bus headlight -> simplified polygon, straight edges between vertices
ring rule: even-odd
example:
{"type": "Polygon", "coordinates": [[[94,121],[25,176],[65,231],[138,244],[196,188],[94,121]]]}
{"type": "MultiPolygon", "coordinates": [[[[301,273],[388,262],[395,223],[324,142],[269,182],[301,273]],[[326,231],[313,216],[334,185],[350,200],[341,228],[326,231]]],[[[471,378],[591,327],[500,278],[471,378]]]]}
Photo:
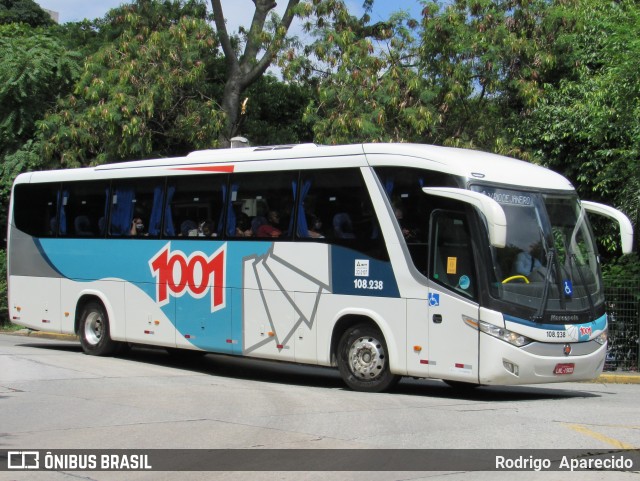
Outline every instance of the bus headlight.
{"type": "Polygon", "coordinates": [[[605,345],[607,342],[608,337],[607,332],[605,329],[600,335],[595,338],[594,339],[595,342],[601,345],[605,345]]]}
{"type": "Polygon", "coordinates": [[[525,346],[533,341],[527,337],[497,326],[480,321],[479,326],[480,331],[518,347],[525,346]]]}

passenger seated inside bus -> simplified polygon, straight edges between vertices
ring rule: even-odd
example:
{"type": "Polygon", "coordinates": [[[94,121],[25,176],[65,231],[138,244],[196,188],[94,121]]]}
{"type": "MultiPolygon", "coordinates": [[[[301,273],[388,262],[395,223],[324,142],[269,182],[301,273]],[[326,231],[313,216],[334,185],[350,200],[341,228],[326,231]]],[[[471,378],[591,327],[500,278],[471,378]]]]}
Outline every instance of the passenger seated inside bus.
{"type": "Polygon", "coordinates": [[[410,229],[404,218],[404,212],[402,208],[396,207],[394,211],[395,216],[400,226],[403,235],[405,240],[409,241],[416,240],[417,236],[415,229],[410,229]]]}
{"type": "Polygon", "coordinates": [[[145,227],[144,223],[140,217],[135,217],[132,222],[130,233],[131,236],[144,236],[146,235],[144,231],[145,227]]]}
{"type": "Polygon", "coordinates": [[[88,216],[84,215],[80,215],[75,218],[74,223],[75,236],[92,236],[93,234],[88,216]]]}
{"type": "Polygon", "coordinates": [[[209,220],[203,220],[197,223],[193,220],[187,219],[180,224],[180,230],[179,237],[217,237],[217,233],[215,232],[213,227],[214,225],[213,221],[209,220]]]}
{"type": "Polygon", "coordinates": [[[197,225],[195,221],[188,219],[180,223],[180,236],[184,237],[197,236],[197,225]]]}
{"type": "Polygon", "coordinates": [[[240,212],[237,216],[235,231],[235,237],[252,237],[254,234],[251,227],[251,222],[249,217],[245,212],[240,212]]]}
{"type": "Polygon", "coordinates": [[[250,222],[250,229],[249,229],[252,236],[258,236],[258,231],[260,227],[268,223],[267,219],[266,217],[261,215],[256,215],[250,222]]]}
{"type": "Polygon", "coordinates": [[[209,220],[203,220],[198,224],[197,229],[197,237],[216,237],[217,235],[213,228],[213,221],[209,220]]]}
{"type": "Polygon", "coordinates": [[[543,281],[547,271],[540,260],[542,256],[542,247],[540,242],[536,242],[529,247],[528,251],[522,251],[517,254],[514,264],[513,270],[515,274],[527,277],[528,280],[543,281]]]}
{"type": "Polygon", "coordinates": [[[280,215],[276,210],[272,210],[268,212],[267,223],[263,224],[259,226],[256,233],[258,237],[280,237],[282,234],[282,230],[280,226],[280,215]]]}
{"type": "Polygon", "coordinates": [[[349,214],[345,212],[341,212],[336,214],[333,218],[333,226],[335,237],[341,239],[354,239],[355,235],[353,230],[353,226],[351,218],[349,214]]]}
{"type": "Polygon", "coordinates": [[[318,217],[313,214],[309,214],[307,223],[308,227],[307,237],[314,238],[324,238],[322,231],[322,226],[323,226],[322,222],[318,217]]]}

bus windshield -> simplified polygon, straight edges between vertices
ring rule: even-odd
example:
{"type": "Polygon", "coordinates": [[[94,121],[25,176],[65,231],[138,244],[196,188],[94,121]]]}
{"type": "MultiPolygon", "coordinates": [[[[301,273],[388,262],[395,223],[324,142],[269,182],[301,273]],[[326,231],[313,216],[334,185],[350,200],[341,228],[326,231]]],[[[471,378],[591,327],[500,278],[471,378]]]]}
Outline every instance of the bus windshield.
{"type": "Polygon", "coordinates": [[[476,185],[471,189],[485,194],[498,202],[504,209],[507,220],[507,240],[505,248],[492,248],[494,271],[492,296],[515,307],[514,314],[523,316],[522,308],[527,308],[528,318],[539,321],[567,323],[580,322],[583,314],[596,315],[595,309],[603,305],[603,291],[600,282],[598,258],[593,238],[586,216],[575,195],[564,195],[531,192],[476,185]]]}

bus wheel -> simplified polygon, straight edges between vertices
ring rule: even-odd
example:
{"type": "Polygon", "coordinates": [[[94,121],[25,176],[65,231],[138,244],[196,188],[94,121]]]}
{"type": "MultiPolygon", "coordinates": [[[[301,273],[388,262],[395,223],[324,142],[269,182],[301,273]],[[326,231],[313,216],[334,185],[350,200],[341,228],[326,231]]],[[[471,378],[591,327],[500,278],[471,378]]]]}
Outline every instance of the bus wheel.
{"type": "Polygon", "coordinates": [[[345,383],[353,390],[367,392],[381,392],[388,389],[397,383],[400,377],[390,372],[386,343],[382,334],[377,328],[369,325],[358,325],[347,330],[340,339],[338,347],[338,368],[345,383]]]}
{"type": "Polygon", "coordinates": [[[81,316],[79,330],[79,335],[82,348],[85,354],[101,356],[112,354],[115,351],[117,344],[110,338],[108,317],[104,308],[101,303],[93,301],[85,305],[81,316]]]}

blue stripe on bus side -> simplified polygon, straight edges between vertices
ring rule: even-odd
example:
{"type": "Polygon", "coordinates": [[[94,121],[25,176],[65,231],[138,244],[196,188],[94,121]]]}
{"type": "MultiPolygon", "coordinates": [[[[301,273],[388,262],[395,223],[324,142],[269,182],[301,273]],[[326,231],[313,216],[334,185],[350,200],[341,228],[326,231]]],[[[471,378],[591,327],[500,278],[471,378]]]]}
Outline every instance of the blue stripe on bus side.
{"type": "MultiPolygon", "coordinates": [[[[230,339],[243,339],[243,295],[245,263],[266,255],[273,249],[274,243],[266,241],[225,242],[208,240],[173,241],[144,239],[41,239],[38,246],[44,260],[65,278],[81,282],[108,279],[119,279],[134,284],[159,306],[170,321],[182,335],[202,331],[203,321],[209,326],[217,326],[230,333],[230,339]],[[229,296],[224,307],[218,310],[212,307],[212,293],[193,293],[191,288],[175,288],[174,295],[168,294],[164,300],[160,301],[158,288],[159,270],[153,271],[152,261],[159,255],[166,254],[164,267],[186,266],[189,259],[199,258],[198,262],[193,263],[198,271],[197,275],[189,274],[196,279],[215,254],[226,245],[223,282],[225,295],[229,296]],[[174,264],[170,263],[176,256],[181,258],[174,264]]],[[[330,285],[324,286],[324,290],[334,294],[388,297],[399,297],[399,289],[390,263],[373,259],[347,248],[326,245],[331,272],[330,285]]],[[[209,334],[207,339],[197,337],[191,341],[195,346],[221,352],[238,352],[238,347],[227,342],[228,337],[217,333],[215,337],[209,334]]],[[[184,274],[177,274],[183,286],[187,278],[184,274]]],[[[172,278],[173,273],[166,274],[174,283],[179,281],[172,278]]]]}

